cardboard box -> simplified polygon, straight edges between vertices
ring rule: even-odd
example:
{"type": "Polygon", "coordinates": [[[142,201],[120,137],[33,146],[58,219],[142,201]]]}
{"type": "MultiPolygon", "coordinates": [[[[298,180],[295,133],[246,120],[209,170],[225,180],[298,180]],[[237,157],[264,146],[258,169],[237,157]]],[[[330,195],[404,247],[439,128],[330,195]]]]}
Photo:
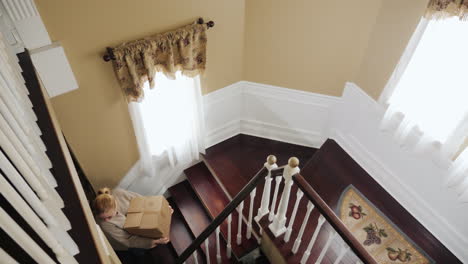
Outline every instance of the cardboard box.
{"type": "Polygon", "coordinates": [[[136,197],[131,200],[124,225],[124,229],[128,232],[132,234],[157,239],[163,237],[169,237],[170,226],[171,222],[171,212],[168,201],[162,196],[149,196],[147,197],[136,197]]]}

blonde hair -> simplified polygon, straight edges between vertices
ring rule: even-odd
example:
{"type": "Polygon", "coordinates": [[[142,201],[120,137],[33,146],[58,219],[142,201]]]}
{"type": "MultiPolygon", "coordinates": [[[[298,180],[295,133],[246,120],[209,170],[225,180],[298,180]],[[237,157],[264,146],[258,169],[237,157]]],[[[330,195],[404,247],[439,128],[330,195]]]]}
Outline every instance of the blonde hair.
{"type": "Polygon", "coordinates": [[[93,210],[95,215],[98,215],[104,213],[109,210],[113,209],[116,207],[116,203],[115,198],[112,196],[110,188],[105,187],[98,190],[97,195],[92,204],[93,210]]]}

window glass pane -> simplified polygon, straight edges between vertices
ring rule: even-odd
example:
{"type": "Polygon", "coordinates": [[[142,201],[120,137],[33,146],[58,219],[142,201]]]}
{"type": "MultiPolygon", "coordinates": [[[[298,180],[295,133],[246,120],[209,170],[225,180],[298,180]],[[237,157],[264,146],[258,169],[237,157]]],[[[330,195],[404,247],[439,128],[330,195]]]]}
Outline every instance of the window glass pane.
{"type": "Polygon", "coordinates": [[[431,20],[418,45],[389,102],[397,109],[405,114],[406,118],[415,123],[426,133],[443,143],[458,124],[468,110],[468,93],[467,70],[468,54],[465,50],[468,46],[468,21],[459,21],[457,17],[438,21],[431,20]]]}
{"type": "Polygon", "coordinates": [[[149,90],[149,84],[145,83],[144,91],[145,97],[143,101],[139,103],[144,127],[152,155],[159,155],[170,147],[181,143],[188,139],[192,132],[191,119],[187,119],[192,111],[194,102],[193,95],[194,79],[183,76],[177,71],[176,80],[169,79],[163,74],[158,72],[155,79],[155,87],[149,90]]]}

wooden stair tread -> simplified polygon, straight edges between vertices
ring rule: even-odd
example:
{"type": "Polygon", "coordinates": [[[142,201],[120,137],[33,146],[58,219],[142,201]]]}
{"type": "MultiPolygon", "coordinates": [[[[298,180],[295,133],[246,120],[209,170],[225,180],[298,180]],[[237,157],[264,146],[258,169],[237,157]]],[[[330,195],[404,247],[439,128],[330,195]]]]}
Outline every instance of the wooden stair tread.
{"type": "MultiPolygon", "coordinates": [[[[221,213],[223,209],[227,206],[230,201],[229,197],[225,193],[220,186],[207,167],[205,163],[201,162],[185,170],[186,175],[190,184],[212,219],[221,213]]],[[[237,257],[239,259],[259,246],[253,234],[250,239],[246,239],[247,228],[246,223],[242,223],[242,243],[238,246],[236,240],[238,225],[238,220],[239,216],[236,210],[232,215],[231,231],[232,241],[231,240],[232,251],[237,257]]],[[[227,221],[224,221],[219,228],[226,241],[228,237],[228,226],[227,221]]],[[[243,211],[248,211],[248,207],[246,207],[244,201],[244,207],[243,211]]]]}
{"type": "Polygon", "coordinates": [[[159,263],[175,264],[177,256],[176,253],[170,244],[165,244],[167,245],[159,245],[148,252],[145,257],[145,263],[152,263],[156,261],[159,263]],[[147,255],[151,256],[149,257],[149,259],[147,255]]]}
{"type": "MultiPolygon", "coordinates": [[[[293,156],[298,157],[302,165],[307,163],[318,149],[275,141],[241,134],[211,147],[207,149],[206,153],[203,157],[205,162],[209,169],[224,188],[230,198],[234,197],[263,166],[267,156],[271,154],[277,156],[277,165],[282,165],[287,164],[288,159],[293,156]]],[[[254,215],[256,215],[261,202],[265,180],[261,180],[257,187],[257,193],[254,200],[254,215]]],[[[300,214],[304,215],[306,203],[303,200],[301,204],[305,204],[302,211],[300,209],[294,226],[294,230],[299,230],[302,220],[300,214]]],[[[294,205],[297,187],[291,191],[291,198],[288,208],[288,217],[291,213],[294,205]]],[[[248,218],[249,199],[244,200],[244,216],[248,218]]],[[[273,178],[270,195],[270,206],[273,199],[275,182],[273,178]]],[[[278,191],[278,197],[276,207],[277,210],[284,184],[282,183],[278,191]]],[[[291,248],[297,235],[293,232],[290,240],[291,248]]],[[[254,224],[254,229],[258,234],[260,225],[254,224]]],[[[307,246],[299,248],[303,252],[307,246]]],[[[261,219],[267,220],[267,216],[261,219]]]]}
{"type": "MultiPolygon", "coordinates": [[[[174,249],[179,257],[187,247],[188,248],[194,239],[194,235],[192,234],[179,209],[175,203],[172,198],[167,198],[169,203],[174,210],[172,217],[171,223],[170,236],[171,243],[174,249]]],[[[189,258],[185,263],[195,263],[193,258],[189,258]]],[[[202,251],[198,250],[198,256],[204,256],[202,251]]]]}
{"type": "MultiPolygon", "coordinates": [[[[183,218],[187,224],[194,237],[198,237],[211,222],[211,220],[190,185],[187,181],[184,181],[168,189],[174,202],[177,206],[183,218]]],[[[216,263],[216,237],[214,232],[209,238],[209,254],[211,263],[216,263]]],[[[227,258],[226,253],[226,243],[222,237],[220,239],[220,248],[222,260],[222,263],[236,263],[235,257],[227,258]]],[[[206,254],[204,243],[201,246],[202,251],[206,254]]],[[[199,255],[198,257],[199,261],[203,258],[199,255]]],[[[189,257],[193,259],[193,256],[189,257]]]]}
{"type": "MultiPolygon", "coordinates": [[[[234,197],[263,166],[267,156],[271,154],[275,155],[279,166],[286,164],[290,157],[295,156],[299,158],[302,167],[313,155],[318,149],[297,145],[241,134],[211,147],[207,149],[206,154],[203,156],[204,160],[217,179],[227,192],[228,197],[234,197]]],[[[260,207],[264,184],[264,180],[261,180],[257,187],[257,193],[254,200],[254,215],[258,214],[256,210],[260,207]]],[[[272,183],[272,187],[270,195],[270,203],[272,199],[275,182],[273,178],[272,183]]],[[[249,208],[250,201],[247,198],[244,204],[244,208],[249,208]]],[[[248,218],[248,211],[243,210],[244,216],[248,218]]],[[[282,186],[277,196],[281,196],[282,186]]],[[[254,225],[255,230],[258,232],[258,226],[254,225]]]]}

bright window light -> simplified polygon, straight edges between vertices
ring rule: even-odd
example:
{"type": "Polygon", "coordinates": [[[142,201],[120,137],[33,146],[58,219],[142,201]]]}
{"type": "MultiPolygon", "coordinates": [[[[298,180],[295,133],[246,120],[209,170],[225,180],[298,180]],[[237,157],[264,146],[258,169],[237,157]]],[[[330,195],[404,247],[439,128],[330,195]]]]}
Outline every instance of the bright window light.
{"type": "Polygon", "coordinates": [[[444,143],[462,120],[468,109],[468,85],[467,70],[468,55],[467,51],[468,43],[468,22],[456,18],[442,20],[430,21],[407,67],[389,100],[390,104],[403,113],[409,121],[417,124],[424,133],[428,134],[434,139],[444,143]]]}
{"type": "Polygon", "coordinates": [[[155,88],[150,90],[148,82],[144,85],[144,94],[145,98],[139,104],[141,115],[151,154],[154,155],[159,155],[169,148],[185,142],[191,137],[193,128],[191,114],[194,108],[194,80],[183,75],[179,72],[176,73],[176,80],[169,79],[163,74],[158,72],[155,79],[155,88]]]}

